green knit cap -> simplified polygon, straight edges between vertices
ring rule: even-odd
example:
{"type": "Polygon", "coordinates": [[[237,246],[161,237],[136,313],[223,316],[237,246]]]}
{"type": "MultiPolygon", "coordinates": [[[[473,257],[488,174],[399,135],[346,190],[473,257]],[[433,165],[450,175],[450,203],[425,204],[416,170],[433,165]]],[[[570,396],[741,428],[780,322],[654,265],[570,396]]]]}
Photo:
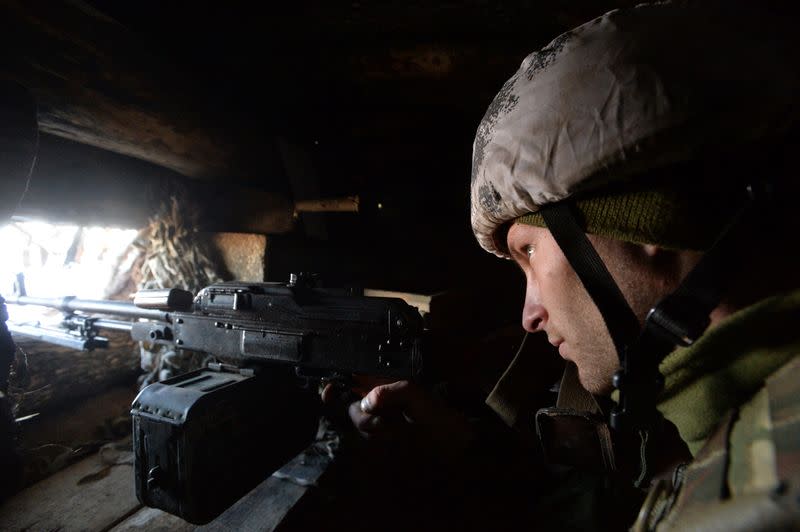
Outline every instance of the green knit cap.
{"type": "MultiPolygon", "coordinates": [[[[704,250],[710,247],[743,201],[743,188],[722,187],[716,180],[716,186],[694,176],[694,178],[662,179],[655,181],[645,188],[634,188],[630,184],[604,190],[602,194],[577,195],[572,198],[579,214],[579,222],[587,233],[640,244],[653,244],[669,249],[704,250]]],[[[538,211],[518,217],[515,222],[536,226],[546,227],[543,217],[538,211]]]]}

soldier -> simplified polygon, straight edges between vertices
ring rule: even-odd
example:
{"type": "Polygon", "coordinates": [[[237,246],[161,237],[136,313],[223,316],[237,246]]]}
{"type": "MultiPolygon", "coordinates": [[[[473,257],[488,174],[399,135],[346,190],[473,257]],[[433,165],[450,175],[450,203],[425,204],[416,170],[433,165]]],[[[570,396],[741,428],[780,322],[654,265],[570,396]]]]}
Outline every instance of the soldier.
{"type": "MultiPolygon", "coordinates": [[[[482,248],[518,263],[528,282],[522,323],[527,332],[544,332],[568,362],[556,407],[538,412],[535,425],[549,459],[600,464],[610,473],[623,474],[646,495],[634,529],[774,529],[800,526],[800,465],[796,451],[800,435],[800,358],[798,257],[791,245],[799,225],[793,210],[798,187],[788,160],[795,148],[799,58],[782,23],[761,13],[664,3],[613,11],[564,34],[526,58],[489,107],[475,138],[471,188],[473,229],[482,248]],[[676,426],[681,439],[671,437],[676,426]]],[[[363,431],[375,430],[374,415],[399,406],[424,416],[424,401],[406,382],[375,388],[350,415],[363,431]]],[[[504,388],[515,369],[513,364],[488,401],[510,425],[521,419],[504,388]]]]}
{"type": "Polygon", "coordinates": [[[483,249],[515,261],[528,279],[523,324],[528,332],[544,332],[568,363],[557,408],[538,413],[538,432],[551,456],[567,454],[548,435],[565,433],[577,410],[608,414],[611,429],[593,419],[586,431],[607,469],[617,469],[633,454],[632,481],[649,492],[635,525],[635,529],[774,529],[800,526],[800,465],[796,451],[800,435],[800,337],[794,325],[800,316],[796,253],[788,246],[797,233],[795,170],[789,168],[797,110],[798,57],[778,22],[765,23],[760,13],[734,13],[666,3],[614,11],[566,33],[526,59],[496,97],[482,121],[475,140],[472,176],[472,227],[483,249]],[[669,421],[675,425],[692,456],[673,443],[665,450],[669,421]],[[614,396],[614,405],[608,410],[594,396],[614,396]]]}

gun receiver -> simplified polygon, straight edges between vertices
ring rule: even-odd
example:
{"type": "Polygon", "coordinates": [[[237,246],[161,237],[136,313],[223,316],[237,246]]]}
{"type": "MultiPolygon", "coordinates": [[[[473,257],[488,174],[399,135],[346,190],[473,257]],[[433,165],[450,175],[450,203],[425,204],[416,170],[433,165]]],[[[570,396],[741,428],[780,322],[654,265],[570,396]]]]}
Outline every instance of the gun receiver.
{"type": "MultiPolygon", "coordinates": [[[[131,334],[133,339],[171,345],[182,349],[207,352],[240,366],[275,364],[294,366],[302,376],[327,378],[357,374],[420,380],[422,369],[421,347],[423,324],[418,312],[400,299],[353,296],[340,291],[319,289],[298,284],[268,284],[220,283],[205,288],[195,298],[190,311],[168,312],[168,320],[133,323],[131,334]]],[[[163,308],[163,300],[158,295],[140,292],[135,302],[163,308]]]]}

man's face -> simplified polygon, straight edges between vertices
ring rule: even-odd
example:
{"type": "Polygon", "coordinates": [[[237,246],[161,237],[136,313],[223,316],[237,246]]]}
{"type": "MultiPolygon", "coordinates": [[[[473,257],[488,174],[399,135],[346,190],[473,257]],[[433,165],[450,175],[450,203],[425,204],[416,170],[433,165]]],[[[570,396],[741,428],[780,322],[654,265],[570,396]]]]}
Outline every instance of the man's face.
{"type": "MultiPolygon", "coordinates": [[[[618,366],[618,358],[608,331],[601,315],[548,229],[515,223],[509,230],[507,240],[509,251],[526,276],[527,285],[525,303],[523,310],[523,327],[529,332],[543,331],[564,359],[574,362],[578,368],[581,382],[586,389],[595,394],[608,394],[612,390],[611,379],[618,366]]],[[[649,309],[670,290],[672,284],[659,274],[651,250],[646,247],[591,235],[591,241],[641,322],[649,309]]]]}

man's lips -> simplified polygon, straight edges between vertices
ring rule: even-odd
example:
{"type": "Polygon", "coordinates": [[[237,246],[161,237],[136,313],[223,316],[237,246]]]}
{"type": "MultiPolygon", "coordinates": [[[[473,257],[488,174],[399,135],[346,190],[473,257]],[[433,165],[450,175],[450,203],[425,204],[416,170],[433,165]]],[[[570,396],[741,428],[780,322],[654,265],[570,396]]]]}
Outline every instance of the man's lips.
{"type": "Polygon", "coordinates": [[[548,335],[548,342],[555,347],[558,347],[565,341],[561,338],[555,337],[552,337],[548,335]]]}
{"type": "Polygon", "coordinates": [[[550,344],[557,348],[560,356],[565,359],[567,358],[565,354],[563,346],[564,346],[564,339],[557,337],[552,337],[548,336],[548,340],[550,344]]]}

